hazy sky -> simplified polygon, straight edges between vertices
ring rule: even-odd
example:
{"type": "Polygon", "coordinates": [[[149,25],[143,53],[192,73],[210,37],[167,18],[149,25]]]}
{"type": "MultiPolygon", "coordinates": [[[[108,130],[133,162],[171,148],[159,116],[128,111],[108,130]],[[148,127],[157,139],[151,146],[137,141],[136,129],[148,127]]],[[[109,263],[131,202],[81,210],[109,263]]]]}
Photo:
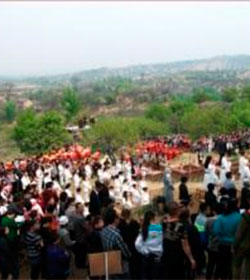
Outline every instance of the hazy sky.
{"type": "Polygon", "coordinates": [[[210,57],[225,54],[231,55],[238,54],[250,54],[250,2],[38,2],[0,2],[0,75],[26,75],[53,74],[76,71],[105,66],[124,66],[134,64],[162,62],[210,57]]]}

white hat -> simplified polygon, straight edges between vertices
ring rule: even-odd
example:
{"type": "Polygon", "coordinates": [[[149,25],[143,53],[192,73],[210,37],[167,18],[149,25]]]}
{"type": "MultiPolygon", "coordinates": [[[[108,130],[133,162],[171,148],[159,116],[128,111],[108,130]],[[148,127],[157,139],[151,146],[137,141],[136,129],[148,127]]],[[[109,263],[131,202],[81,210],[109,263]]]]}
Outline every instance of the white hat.
{"type": "Polygon", "coordinates": [[[69,221],[68,217],[66,216],[61,216],[59,219],[59,224],[62,226],[67,225],[69,221]]]}

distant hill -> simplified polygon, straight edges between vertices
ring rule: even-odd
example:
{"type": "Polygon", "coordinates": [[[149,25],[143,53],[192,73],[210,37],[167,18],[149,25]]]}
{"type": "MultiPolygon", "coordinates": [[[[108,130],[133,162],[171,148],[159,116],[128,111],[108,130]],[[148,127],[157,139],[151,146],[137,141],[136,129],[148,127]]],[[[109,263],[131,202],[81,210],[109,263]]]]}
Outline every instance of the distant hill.
{"type": "Polygon", "coordinates": [[[191,60],[168,63],[147,64],[116,68],[101,68],[66,74],[49,76],[22,78],[16,79],[9,77],[0,77],[0,97],[4,100],[11,98],[16,99],[18,95],[20,105],[30,99],[39,110],[48,109],[55,109],[59,102],[63,87],[71,84],[78,92],[84,103],[94,106],[119,105],[121,111],[133,106],[138,108],[138,104],[147,104],[155,101],[166,102],[171,95],[182,97],[183,96],[187,97],[191,94],[199,89],[203,89],[215,98],[220,95],[224,88],[233,87],[242,87],[246,85],[250,85],[250,55],[240,55],[236,56],[219,56],[207,59],[191,60]]]}
{"type": "Polygon", "coordinates": [[[38,83],[47,83],[49,84],[65,82],[73,80],[80,80],[84,82],[90,82],[105,79],[112,77],[120,77],[134,79],[138,79],[148,77],[168,77],[174,74],[185,72],[212,72],[223,71],[230,72],[235,71],[239,72],[250,71],[250,55],[238,55],[236,56],[218,56],[207,59],[191,60],[168,63],[147,64],[116,68],[108,68],[106,67],[78,72],[59,75],[38,77],[39,78],[29,78],[23,80],[38,83]]]}

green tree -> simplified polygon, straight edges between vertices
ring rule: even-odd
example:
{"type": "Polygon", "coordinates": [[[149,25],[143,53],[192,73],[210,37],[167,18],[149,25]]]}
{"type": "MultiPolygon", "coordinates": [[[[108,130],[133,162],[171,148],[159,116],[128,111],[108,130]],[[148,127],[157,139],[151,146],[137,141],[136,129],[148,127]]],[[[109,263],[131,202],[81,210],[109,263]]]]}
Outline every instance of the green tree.
{"type": "Polygon", "coordinates": [[[184,132],[188,133],[192,139],[196,139],[202,136],[215,135],[222,133],[228,133],[242,126],[239,121],[235,116],[230,114],[229,110],[227,110],[221,106],[196,107],[193,111],[188,112],[183,116],[181,121],[183,126],[184,132]]]}
{"type": "Polygon", "coordinates": [[[243,126],[250,127],[250,102],[244,101],[239,101],[234,103],[233,102],[231,109],[231,115],[235,117],[243,126]]]}
{"type": "Polygon", "coordinates": [[[157,121],[151,119],[147,119],[143,117],[139,117],[131,119],[130,124],[131,125],[134,127],[138,134],[138,138],[143,139],[150,137],[160,136],[164,136],[168,134],[169,132],[170,131],[168,126],[167,123],[165,123],[157,121]]]}
{"type": "Polygon", "coordinates": [[[193,102],[198,103],[202,103],[208,101],[212,100],[211,99],[209,95],[207,93],[204,88],[202,88],[194,90],[194,94],[193,92],[192,97],[193,102]]]}
{"type": "Polygon", "coordinates": [[[183,131],[181,120],[184,114],[190,112],[196,108],[196,105],[193,103],[189,101],[171,101],[168,108],[168,124],[171,132],[174,133],[179,133],[183,131]]]}
{"type": "Polygon", "coordinates": [[[241,98],[245,100],[250,101],[250,85],[246,85],[248,86],[243,87],[241,91],[241,98]]]}
{"type": "Polygon", "coordinates": [[[71,137],[69,133],[65,130],[65,124],[62,116],[57,112],[50,111],[40,115],[36,114],[33,110],[24,110],[19,116],[17,120],[16,126],[14,128],[14,138],[22,152],[26,154],[41,154],[49,151],[53,149],[61,147],[71,141],[71,137]]]}
{"type": "Polygon", "coordinates": [[[79,112],[81,108],[81,103],[76,91],[70,88],[65,88],[63,92],[62,100],[62,104],[63,108],[65,111],[67,120],[70,120],[76,116],[79,112]]]}
{"type": "Polygon", "coordinates": [[[166,122],[168,118],[169,114],[168,108],[163,104],[159,104],[155,103],[157,104],[153,104],[148,107],[145,112],[145,117],[149,119],[151,119],[157,121],[166,122]]]}
{"type": "Polygon", "coordinates": [[[130,144],[134,144],[139,139],[139,135],[137,127],[132,125],[132,122],[127,118],[118,117],[120,118],[111,117],[105,119],[99,120],[90,130],[84,131],[83,136],[83,141],[85,145],[94,145],[100,148],[104,148],[107,146],[111,146],[115,150],[125,145],[130,144]]]}
{"type": "Polygon", "coordinates": [[[8,122],[12,122],[15,118],[16,114],[16,106],[15,102],[10,100],[11,101],[6,101],[4,110],[5,112],[5,118],[8,122]]]}
{"type": "Polygon", "coordinates": [[[235,101],[238,97],[239,98],[240,93],[237,88],[227,88],[225,89],[224,89],[221,96],[223,101],[226,102],[230,103],[235,101]]]}

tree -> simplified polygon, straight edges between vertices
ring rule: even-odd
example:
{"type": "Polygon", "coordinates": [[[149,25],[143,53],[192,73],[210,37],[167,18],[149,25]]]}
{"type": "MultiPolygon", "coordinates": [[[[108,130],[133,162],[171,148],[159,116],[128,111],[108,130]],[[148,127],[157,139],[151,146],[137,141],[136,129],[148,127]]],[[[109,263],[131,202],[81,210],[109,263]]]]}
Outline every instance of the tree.
{"type": "Polygon", "coordinates": [[[64,121],[62,116],[57,112],[50,111],[40,115],[34,114],[36,113],[32,110],[29,109],[22,112],[19,116],[17,120],[16,126],[14,128],[14,138],[23,153],[28,154],[41,154],[60,147],[71,142],[71,138],[70,134],[66,131],[64,121]]]}
{"type": "Polygon", "coordinates": [[[168,111],[168,124],[172,133],[178,133],[182,132],[183,128],[182,127],[181,119],[183,116],[185,114],[195,109],[196,107],[197,106],[193,103],[189,101],[173,101],[169,104],[168,111]]]}
{"type": "Polygon", "coordinates": [[[145,112],[145,117],[149,119],[156,120],[154,121],[166,122],[168,118],[169,114],[169,112],[167,108],[164,104],[159,104],[155,103],[157,104],[153,104],[148,107],[145,112]]]}
{"type": "Polygon", "coordinates": [[[137,127],[133,126],[130,120],[126,118],[117,118],[113,117],[108,119],[99,120],[90,130],[84,131],[83,137],[83,141],[85,145],[94,145],[105,150],[108,146],[115,150],[125,145],[130,144],[134,144],[139,139],[139,135],[137,127]]]}
{"type": "Polygon", "coordinates": [[[231,115],[233,116],[244,126],[250,127],[250,102],[244,101],[239,101],[234,103],[233,102],[231,109],[231,115]]]}
{"type": "Polygon", "coordinates": [[[192,94],[192,100],[196,103],[201,103],[211,100],[210,97],[206,92],[204,88],[200,88],[193,91],[195,92],[192,94]]]}
{"type": "Polygon", "coordinates": [[[139,117],[131,120],[131,125],[134,126],[138,134],[138,138],[142,139],[159,136],[165,136],[170,132],[168,124],[150,119],[147,119],[143,117],[139,117]]]}
{"type": "Polygon", "coordinates": [[[239,99],[240,93],[237,88],[227,88],[225,89],[224,89],[221,96],[223,101],[226,102],[230,103],[235,101],[238,97],[239,99]]]}
{"type": "Polygon", "coordinates": [[[206,136],[213,135],[228,133],[241,127],[241,124],[235,116],[231,115],[230,112],[221,106],[214,106],[214,104],[212,108],[211,106],[205,107],[198,107],[191,111],[186,113],[182,118],[181,122],[185,133],[188,133],[192,139],[196,139],[202,136],[206,136]]]}
{"type": "Polygon", "coordinates": [[[250,101],[250,85],[246,85],[248,86],[243,87],[241,91],[241,98],[245,100],[250,101]]]}
{"type": "Polygon", "coordinates": [[[4,108],[5,114],[5,118],[8,122],[12,122],[15,118],[16,114],[16,106],[15,102],[10,100],[11,101],[6,101],[5,106],[5,110],[4,108]]]}
{"type": "Polygon", "coordinates": [[[66,116],[67,120],[70,120],[77,115],[81,108],[81,103],[79,98],[77,95],[76,91],[70,88],[65,88],[63,92],[62,101],[62,105],[66,113],[66,116]]]}

